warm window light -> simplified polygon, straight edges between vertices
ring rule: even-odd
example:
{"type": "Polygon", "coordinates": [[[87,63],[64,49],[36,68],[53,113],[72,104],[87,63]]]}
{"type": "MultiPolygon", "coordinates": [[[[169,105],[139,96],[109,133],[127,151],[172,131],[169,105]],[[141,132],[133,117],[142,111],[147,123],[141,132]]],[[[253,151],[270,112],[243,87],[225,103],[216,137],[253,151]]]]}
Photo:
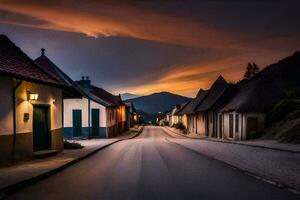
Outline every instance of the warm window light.
{"type": "Polygon", "coordinates": [[[38,99],[38,95],[39,94],[35,93],[28,92],[27,97],[28,95],[28,99],[29,101],[36,100],[38,99]]]}

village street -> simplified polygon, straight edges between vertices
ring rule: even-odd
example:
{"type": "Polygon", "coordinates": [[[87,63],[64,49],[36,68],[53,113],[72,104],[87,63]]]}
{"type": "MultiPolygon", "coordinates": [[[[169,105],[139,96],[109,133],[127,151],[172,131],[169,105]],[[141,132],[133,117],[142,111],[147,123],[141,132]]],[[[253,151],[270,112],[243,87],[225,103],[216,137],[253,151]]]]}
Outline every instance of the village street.
{"type": "MultiPolygon", "coordinates": [[[[146,126],[141,134],[134,139],[123,141],[115,144],[72,166],[53,176],[38,183],[28,187],[9,197],[11,199],[131,199],[224,199],[287,199],[298,199],[299,196],[247,175],[239,171],[234,169],[223,163],[202,155],[180,144],[180,141],[184,141],[181,137],[166,132],[160,127],[146,126]]],[[[194,142],[190,139],[190,143],[194,142]]]]}

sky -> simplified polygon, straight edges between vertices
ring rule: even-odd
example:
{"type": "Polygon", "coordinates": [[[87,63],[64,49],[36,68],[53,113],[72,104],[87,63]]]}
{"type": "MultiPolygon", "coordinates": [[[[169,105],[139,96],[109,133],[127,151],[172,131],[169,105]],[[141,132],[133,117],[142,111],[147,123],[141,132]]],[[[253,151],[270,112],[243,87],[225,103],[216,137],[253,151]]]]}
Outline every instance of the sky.
{"type": "Polygon", "coordinates": [[[187,0],[183,1],[175,0],[125,0],[121,1],[113,0],[84,0],[80,1],[62,0],[0,0],[0,34],[5,34],[18,46],[33,59],[37,58],[40,54],[40,48],[46,48],[46,54],[52,61],[72,78],[77,80],[84,76],[89,76],[93,84],[116,94],[128,92],[141,95],[146,95],[156,92],[167,91],[191,97],[195,96],[200,88],[207,89],[220,74],[229,82],[235,82],[242,79],[247,63],[254,62],[262,69],[269,64],[274,63],[300,49],[300,1],[278,0],[187,0]]]}

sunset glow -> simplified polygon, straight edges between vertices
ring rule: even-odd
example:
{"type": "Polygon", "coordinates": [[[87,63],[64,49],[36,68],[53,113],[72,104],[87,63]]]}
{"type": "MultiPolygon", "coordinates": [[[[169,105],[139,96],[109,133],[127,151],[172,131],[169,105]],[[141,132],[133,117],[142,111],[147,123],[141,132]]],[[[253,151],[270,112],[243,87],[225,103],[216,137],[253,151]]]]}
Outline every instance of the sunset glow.
{"type": "MultiPolygon", "coordinates": [[[[32,41],[21,45],[29,55],[36,56],[40,46],[31,45],[37,43],[43,45],[66,72],[76,79],[82,75],[90,75],[93,81],[97,84],[108,88],[115,93],[130,92],[140,94],[148,94],[153,92],[168,91],[193,97],[200,88],[208,88],[215,78],[222,74],[228,81],[235,82],[241,79],[247,62],[256,62],[261,68],[285,56],[289,55],[300,48],[299,31],[296,24],[300,22],[296,18],[294,28],[283,25],[286,19],[277,22],[277,28],[268,29],[267,24],[280,16],[284,16],[271,11],[281,8],[281,3],[275,3],[271,6],[262,2],[252,6],[266,7],[265,12],[268,14],[270,6],[270,15],[260,12],[256,13],[263,19],[261,24],[254,23],[257,16],[248,12],[244,17],[249,26],[242,24],[236,16],[239,11],[233,12],[229,6],[222,7],[225,3],[220,0],[217,11],[210,10],[209,3],[196,3],[196,8],[191,8],[179,2],[174,3],[168,2],[161,3],[160,7],[149,2],[113,1],[99,3],[98,1],[82,1],[75,4],[71,1],[59,1],[55,0],[47,3],[35,0],[27,1],[5,0],[0,2],[0,14],[1,32],[17,38],[24,32],[36,31],[37,37],[28,36],[25,41],[32,41]],[[55,45],[64,38],[75,38],[66,43],[73,45],[72,49],[81,49],[81,58],[73,63],[64,58],[63,53],[73,58],[78,57],[64,45],[55,45]],[[81,40],[87,40],[97,48],[97,55],[91,57],[88,52],[82,49],[92,49],[82,44],[81,40]],[[90,70],[86,71],[78,70],[85,61],[89,59],[88,66],[90,70]],[[56,38],[53,43],[47,43],[43,37],[56,38]],[[128,54],[126,58],[120,58],[120,51],[128,54]],[[117,44],[113,42],[116,38],[121,41],[117,44]],[[112,82],[108,77],[114,77],[116,81],[112,82]],[[57,54],[64,48],[66,48],[62,54],[57,54]],[[179,48],[174,52],[172,46],[179,48]],[[144,56],[140,56],[139,52],[144,52],[144,56]],[[173,11],[168,7],[176,7],[173,11]],[[185,53],[188,49],[193,53],[185,53]],[[139,76],[134,80],[135,73],[139,76]],[[150,53],[152,57],[146,55],[150,53]],[[179,9],[182,5],[183,9],[179,9]]],[[[247,6],[241,3],[240,7],[241,11],[247,10],[247,6]]],[[[283,8],[282,14],[288,11],[283,8]]]]}

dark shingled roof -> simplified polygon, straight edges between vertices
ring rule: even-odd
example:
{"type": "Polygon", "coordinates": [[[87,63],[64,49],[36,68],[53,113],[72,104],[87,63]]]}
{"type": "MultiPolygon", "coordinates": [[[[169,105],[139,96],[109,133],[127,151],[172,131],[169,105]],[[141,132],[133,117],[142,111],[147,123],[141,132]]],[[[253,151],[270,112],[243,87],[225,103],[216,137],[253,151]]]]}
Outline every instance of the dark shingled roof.
{"type": "Polygon", "coordinates": [[[122,104],[122,102],[119,96],[116,96],[108,92],[101,88],[99,88],[95,86],[90,85],[90,84],[90,80],[85,80],[85,83],[89,83],[89,84],[81,84],[84,82],[80,81],[75,82],[67,75],[61,70],[46,56],[45,57],[44,49],[42,49],[42,55],[35,60],[35,61],[41,68],[45,70],[53,76],[60,80],[70,87],[74,88],[73,89],[72,91],[81,94],[81,95],[105,106],[117,106],[121,104],[122,104]]]}
{"type": "Polygon", "coordinates": [[[200,89],[196,97],[189,102],[178,114],[181,115],[186,114],[190,114],[194,113],[196,108],[205,98],[209,91],[206,91],[202,89],[200,89]]]}
{"type": "Polygon", "coordinates": [[[66,85],[71,86],[73,85],[74,81],[67,75],[48,58],[44,53],[44,51],[46,50],[42,49],[42,55],[36,59],[35,58],[35,63],[39,66],[44,70],[51,74],[51,75],[55,77],[66,84],[66,85]]]}
{"type": "Polygon", "coordinates": [[[176,105],[178,106],[175,112],[174,111],[174,115],[179,115],[179,112],[187,106],[189,102],[187,102],[182,104],[176,105]]]}
{"type": "Polygon", "coordinates": [[[103,89],[86,83],[87,80],[79,80],[81,81],[76,81],[75,84],[78,87],[85,97],[90,99],[104,106],[109,107],[115,107],[120,105],[123,104],[123,103],[120,96],[116,96],[108,92],[103,89]]]}
{"type": "Polygon", "coordinates": [[[90,92],[96,96],[104,100],[114,106],[117,106],[124,103],[122,101],[120,95],[116,96],[101,88],[93,86],[91,86],[91,88],[90,92]]]}
{"type": "Polygon", "coordinates": [[[221,111],[225,112],[230,111],[236,110],[235,111],[243,113],[248,112],[265,112],[269,110],[273,105],[277,103],[281,100],[286,97],[283,91],[278,87],[269,79],[264,76],[258,76],[248,81],[243,81],[237,84],[238,91],[236,95],[228,102],[228,104],[223,107],[221,111]]]}
{"type": "Polygon", "coordinates": [[[209,92],[206,97],[198,107],[197,107],[195,111],[198,112],[204,112],[212,108],[220,98],[226,91],[228,88],[232,87],[231,85],[226,82],[222,76],[219,76],[217,80],[214,82],[209,91],[209,92]]]}
{"type": "Polygon", "coordinates": [[[58,67],[45,55],[45,49],[42,49],[42,55],[36,59],[35,58],[35,63],[42,69],[46,71],[54,77],[62,82],[67,86],[68,86],[68,89],[64,90],[64,98],[73,98],[80,97],[84,95],[82,90],[77,86],[73,80],[58,67]]]}
{"type": "Polygon", "coordinates": [[[12,42],[4,35],[0,35],[0,73],[13,77],[29,81],[46,84],[58,86],[65,86],[64,82],[51,75],[51,74],[37,66],[35,62],[30,58],[18,47],[12,42]]]}

